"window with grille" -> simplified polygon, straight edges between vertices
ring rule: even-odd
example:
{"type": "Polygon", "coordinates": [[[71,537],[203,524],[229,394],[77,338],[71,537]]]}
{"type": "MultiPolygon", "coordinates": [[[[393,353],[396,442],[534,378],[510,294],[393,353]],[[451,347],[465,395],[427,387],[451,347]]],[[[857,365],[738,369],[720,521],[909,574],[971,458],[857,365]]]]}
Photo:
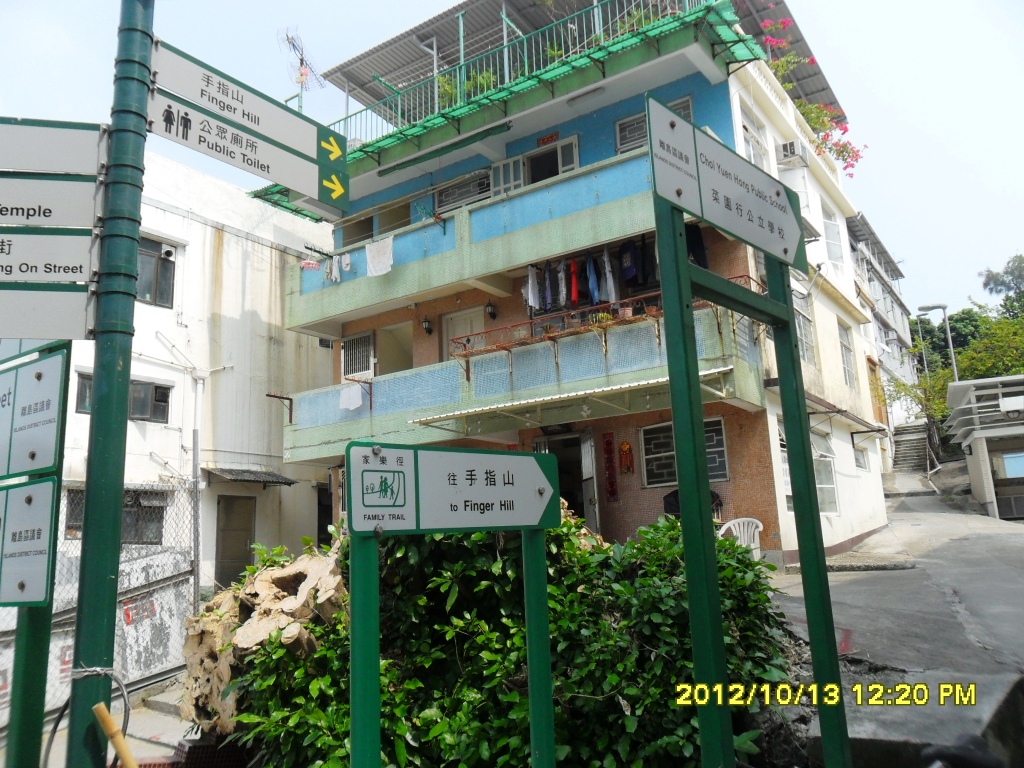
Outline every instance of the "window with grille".
{"type": "MultiPolygon", "coordinates": [[[[644,487],[653,487],[673,485],[677,484],[672,423],[665,423],[641,429],[641,443],[644,487]]],[[[705,442],[709,471],[709,479],[713,482],[729,480],[723,418],[704,420],[705,442]]]]}
{"type": "Polygon", "coordinates": [[[769,169],[768,159],[767,138],[765,127],[744,105],[741,109],[741,118],[743,135],[744,155],[746,159],[756,166],[765,170],[769,169]]]}
{"type": "MultiPolygon", "coordinates": [[[[167,491],[124,489],[122,506],[121,544],[158,545],[163,544],[163,532],[165,515],[168,504],[168,495],[167,491]]],[[[67,512],[65,522],[65,538],[80,538],[84,519],[85,493],[84,489],[67,489],[67,512]]]]}
{"type": "Polygon", "coordinates": [[[461,179],[438,189],[436,193],[435,209],[436,213],[443,213],[473,202],[489,197],[491,192],[491,174],[486,170],[461,179]]]}
{"type": "Polygon", "coordinates": [[[844,378],[845,383],[852,388],[857,388],[857,379],[854,361],[854,355],[853,346],[850,329],[839,323],[838,328],[844,378]]]}
{"type": "Polygon", "coordinates": [[[129,418],[138,421],[148,421],[168,424],[169,412],[169,400],[171,388],[149,382],[131,381],[131,387],[129,413],[129,418]]]}
{"type": "Polygon", "coordinates": [[[343,340],[343,377],[368,377],[373,375],[373,353],[372,336],[369,332],[360,335],[347,338],[343,340]]]}
{"type": "MultiPolygon", "coordinates": [[[[647,145],[648,140],[647,121],[646,113],[619,120],[616,124],[616,153],[621,154],[647,145]]],[[[668,107],[689,122],[693,121],[691,97],[687,96],[669,103],[668,107]]]]}

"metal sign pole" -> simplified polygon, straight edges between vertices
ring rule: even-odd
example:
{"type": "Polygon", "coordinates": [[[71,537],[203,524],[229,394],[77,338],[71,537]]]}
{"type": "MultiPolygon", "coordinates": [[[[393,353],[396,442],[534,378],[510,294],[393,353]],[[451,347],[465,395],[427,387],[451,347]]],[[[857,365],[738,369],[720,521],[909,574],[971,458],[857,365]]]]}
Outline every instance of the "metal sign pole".
{"type": "MultiPolygon", "coordinates": [[[[74,649],[73,669],[110,668],[113,662],[124,481],[134,308],[138,270],[138,248],[153,30],[154,0],[122,0],[115,77],[97,296],[97,319],[95,331],[94,398],[89,431],[85,509],[82,537],[82,553],[74,649]]],[[[102,768],[106,761],[106,736],[95,722],[91,708],[98,703],[110,704],[111,683],[106,677],[90,676],[72,680],[67,767],[102,768]]]]}
{"type": "MultiPolygon", "coordinates": [[[[48,605],[19,608],[15,639],[15,657],[11,688],[11,701],[6,762],[7,768],[17,768],[22,765],[36,765],[40,764],[44,721],[48,659],[52,626],[54,566],[58,539],[57,524],[59,516],[51,514],[50,556],[51,561],[48,605]]],[[[52,475],[57,479],[55,504],[59,510],[59,494],[63,472],[64,447],[66,430],[62,419],[56,451],[57,465],[52,475]]],[[[71,343],[63,342],[56,349],[66,350],[67,358],[62,386],[64,391],[60,401],[67,409],[70,372],[71,343]]]]}
{"type": "Polygon", "coordinates": [[[350,605],[351,613],[350,666],[351,688],[351,730],[352,768],[379,768],[381,747],[380,725],[381,705],[380,682],[380,637],[378,539],[371,535],[351,535],[350,540],[350,605]]]}
{"type": "MultiPolygon", "coordinates": [[[[682,213],[656,195],[654,202],[658,252],[662,275],[667,356],[683,542],[686,555],[684,562],[690,611],[691,633],[694,656],[694,681],[710,686],[728,686],[722,618],[708,474],[694,317],[692,309],[693,295],[682,213]]],[[[701,763],[708,768],[732,768],[735,764],[731,711],[727,704],[712,701],[697,710],[701,744],[701,763]]]]}
{"type": "Polygon", "coordinates": [[[523,567],[528,678],[531,762],[532,768],[555,768],[554,718],[547,588],[547,570],[545,542],[545,531],[541,529],[524,529],[522,533],[523,567]]]}
{"type": "Polygon", "coordinates": [[[790,322],[774,326],[774,338],[782,405],[805,606],[812,657],[814,680],[820,690],[827,685],[835,685],[840,692],[840,701],[835,705],[822,704],[818,707],[824,761],[826,768],[848,768],[853,765],[844,706],[841,693],[842,689],[822,534],[799,353],[790,283],[789,266],[773,258],[766,258],[769,297],[786,307],[790,322]]]}

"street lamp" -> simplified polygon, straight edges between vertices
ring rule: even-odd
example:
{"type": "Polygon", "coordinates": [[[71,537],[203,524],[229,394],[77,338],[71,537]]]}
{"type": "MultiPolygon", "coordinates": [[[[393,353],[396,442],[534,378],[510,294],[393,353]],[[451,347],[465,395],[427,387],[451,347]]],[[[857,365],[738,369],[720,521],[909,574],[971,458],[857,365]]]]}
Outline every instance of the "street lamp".
{"type": "Polygon", "coordinates": [[[951,356],[951,360],[954,382],[959,382],[958,373],[954,349],[946,311],[947,305],[943,304],[933,304],[918,307],[919,312],[925,313],[939,309],[942,311],[943,315],[948,344],[951,356]]]}
{"type": "Polygon", "coordinates": [[[925,372],[926,374],[926,380],[930,382],[930,377],[927,360],[927,353],[924,345],[921,324],[921,320],[927,317],[927,313],[921,313],[916,316],[919,321],[918,326],[919,338],[919,342],[921,346],[921,354],[925,372]]]}

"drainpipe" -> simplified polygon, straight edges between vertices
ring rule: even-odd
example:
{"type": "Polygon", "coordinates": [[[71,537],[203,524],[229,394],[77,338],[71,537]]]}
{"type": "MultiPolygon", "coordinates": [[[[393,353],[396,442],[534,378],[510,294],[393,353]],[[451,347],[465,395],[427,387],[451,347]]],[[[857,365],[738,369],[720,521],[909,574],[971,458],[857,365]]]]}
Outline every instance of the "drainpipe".
{"type": "Polygon", "coordinates": [[[192,436],[192,483],[193,505],[193,550],[195,561],[193,583],[193,598],[194,610],[197,615],[200,611],[200,572],[201,568],[200,533],[201,516],[200,461],[200,434],[202,423],[202,415],[203,397],[206,379],[210,377],[210,371],[204,371],[193,369],[192,376],[196,384],[193,431],[192,436]]]}

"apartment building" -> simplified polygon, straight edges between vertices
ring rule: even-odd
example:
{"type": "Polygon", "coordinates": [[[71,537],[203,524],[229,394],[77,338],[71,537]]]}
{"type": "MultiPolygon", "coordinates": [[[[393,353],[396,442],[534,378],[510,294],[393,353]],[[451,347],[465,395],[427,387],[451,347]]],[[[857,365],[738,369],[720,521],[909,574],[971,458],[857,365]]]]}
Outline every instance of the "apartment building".
{"type": "MultiPolygon", "coordinates": [[[[624,540],[664,511],[664,496],[676,488],[665,348],[678,332],[664,325],[644,100],[648,93],[800,193],[811,273],[796,280],[797,318],[825,546],[840,551],[886,523],[880,476],[885,425],[872,408],[870,360],[876,356],[872,318],[857,295],[859,239],[847,224],[858,212],[843,192],[840,171],[828,156],[816,157],[810,130],[766,64],[756,40],[740,31],[741,18],[729,2],[602,0],[581,10],[564,1],[543,5],[517,0],[469,0],[329,69],[324,76],[364,107],[333,126],[348,137],[351,208],[335,229],[335,251],[313,269],[290,266],[286,280],[286,326],[291,330],[335,340],[331,386],[297,393],[284,434],[284,460],[330,468],[343,488],[345,445],[355,438],[549,452],[558,456],[562,497],[608,540],[624,540]]],[[[763,522],[762,551],[775,560],[795,560],[797,550],[771,328],[700,300],[694,305],[709,468],[721,518],[755,517],[763,522]]],[[[690,255],[700,265],[755,291],[763,290],[763,255],[695,220],[687,228],[690,255]]]]}

